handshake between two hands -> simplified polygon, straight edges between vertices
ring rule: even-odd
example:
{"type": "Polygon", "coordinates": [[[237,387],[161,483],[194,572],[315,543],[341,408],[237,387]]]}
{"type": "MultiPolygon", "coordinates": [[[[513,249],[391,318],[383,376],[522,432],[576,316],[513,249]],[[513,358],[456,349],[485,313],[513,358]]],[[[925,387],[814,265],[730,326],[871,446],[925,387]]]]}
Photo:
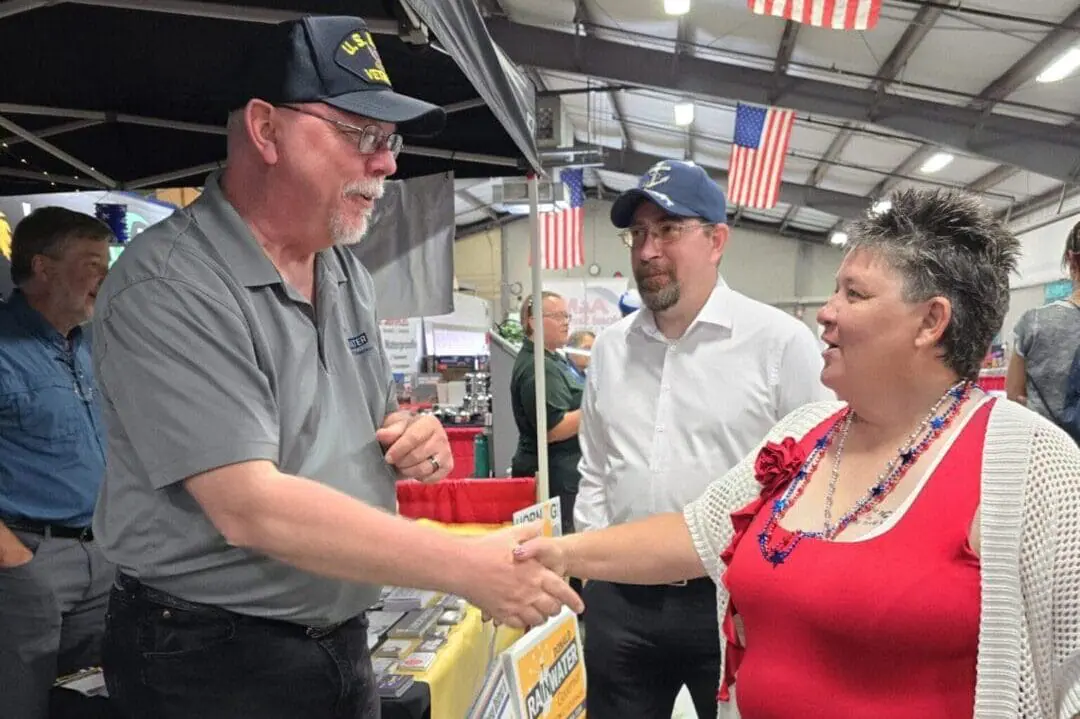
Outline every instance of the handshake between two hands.
{"type": "Polygon", "coordinates": [[[584,610],[584,602],[564,579],[567,569],[567,558],[562,539],[542,537],[540,522],[511,528],[472,541],[471,556],[486,570],[471,578],[469,590],[462,594],[483,612],[485,620],[492,619],[497,623],[516,628],[527,628],[541,625],[550,617],[559,613],[564,605],[578,614],[584,610]]]}

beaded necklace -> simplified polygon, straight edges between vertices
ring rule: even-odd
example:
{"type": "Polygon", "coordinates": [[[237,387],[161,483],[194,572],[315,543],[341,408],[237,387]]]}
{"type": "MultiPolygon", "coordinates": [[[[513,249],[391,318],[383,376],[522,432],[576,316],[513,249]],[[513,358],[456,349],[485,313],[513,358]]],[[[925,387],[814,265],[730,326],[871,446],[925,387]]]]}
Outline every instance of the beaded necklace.
{"type": "Polygon", "coordinates": [[[951,423],[970,394],[973,384],[969,381],[962,381],[950,387],[935,404],[895,457],[887,462],[875,483],[859,501],[834,524],[832,520],[833,499],[837,483],[844,442],[856,414],[848,408],[815,444],[808,457],[781,497],[773,501],[770,516],[757,538],[763,557],[775,567],[782,564],[804,538],[833,540],[850,525],[871,512],[879,512],[878,507],[887,498],[910,468],[951,423]],[[811,477],[830,446],[834,436],[837,436],[837,448],[825,500],[824,517],[824,528],[818,531],[796,530],[775,541],[774,533],[780,521],[804,492],[811,477]]]}

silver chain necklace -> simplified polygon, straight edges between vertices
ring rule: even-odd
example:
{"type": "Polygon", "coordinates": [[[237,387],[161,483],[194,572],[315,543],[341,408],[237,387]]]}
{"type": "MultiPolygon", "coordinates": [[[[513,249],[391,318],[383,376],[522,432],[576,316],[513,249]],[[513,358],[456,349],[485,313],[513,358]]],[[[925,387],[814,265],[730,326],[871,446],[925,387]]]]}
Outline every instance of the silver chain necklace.
{"type": "MultiPolygon", "coordinates": [[[[849,411],[840,429],[824,504],[824,532],[828,535],[834,531],[833,518],[834,497],[838,482],[840,467],[846,438],[855,418],[855,411],[849,411]]],[[[929,411],[918,426],[909,436],[905,445],[899,448],[897,456],[887,462],[882,472],[877,475],[876,483],[881,483],[893,470],[897,462],[914,448],[918,440],[928,428],[931,421],[938,411],[949,398],[951,392],[964,383],[960,382],[947,390],[929,411]]],[[[872,511],[875,517],[862,523],[867,526],[878,526],[893,513],[875,507],[872,511]]]]}

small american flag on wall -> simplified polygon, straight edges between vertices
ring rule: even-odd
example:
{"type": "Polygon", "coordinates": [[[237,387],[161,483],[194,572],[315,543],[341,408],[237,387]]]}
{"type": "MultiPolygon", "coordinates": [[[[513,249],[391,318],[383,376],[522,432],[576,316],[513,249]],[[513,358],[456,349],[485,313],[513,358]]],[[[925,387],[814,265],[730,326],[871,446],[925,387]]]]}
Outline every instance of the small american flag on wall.
{"type": "Polygon", "coordinates": [[[728,172],[728,203],[755,209],[768,209],[774,207],[778,202],[785,160],[795,115],[794,111],[759,107],[741,103],[737,105],[734,138],[728,172]]]}
{"type": "Polygon", "coordinates": [[[748,0],[748,8],[756,14],[772,16],[814,26],[840,30],[872,30],[877,23],[881,8],[881,0],[748,0]]]}
{"type": "MultiPolygon", "coordinates": [[[[560,171],[559,180],[567,186],[569,207],[561,210],[544,212],[539,215],[540,231],[540,241],[543,248],[543,269],[570,269],[584,264],[584,203],[583,168],[569,168],[560,171]]],[[[530,255],[530,266],[533,259],[530,255]]]]}

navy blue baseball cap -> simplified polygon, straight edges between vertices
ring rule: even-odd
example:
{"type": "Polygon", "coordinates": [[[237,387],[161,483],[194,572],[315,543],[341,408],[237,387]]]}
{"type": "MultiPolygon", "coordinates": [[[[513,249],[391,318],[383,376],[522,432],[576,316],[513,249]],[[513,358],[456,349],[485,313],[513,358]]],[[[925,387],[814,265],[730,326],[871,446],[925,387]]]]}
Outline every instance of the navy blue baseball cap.
{"type": "Polygon", "coordinates": [[[640,178],[637,187],[621,193],[612,205],[610,216],[615,228],[626,228],[631,225],[634,213],[641,202],[647,200],[653,202],[670,215],[681,217],[699,217],[710,223],[726,223],[726,199],[719,185],[709,177],[703,168],[691,162],[671,160],[666,160],[657,163],[640,178]]]}
{"type": "Polygon", "coordinates": [[[247,95],[274,104],[321,102],[370,119],[397,124],[399,133],[411,135],[435,135],[445,126],[446,114],[441,107],[394,91],[388,74],[365,22],[361,18],[338,16],[309,16],[274,26],[247,54],[247,77],[243,90],[247,95]]]}

